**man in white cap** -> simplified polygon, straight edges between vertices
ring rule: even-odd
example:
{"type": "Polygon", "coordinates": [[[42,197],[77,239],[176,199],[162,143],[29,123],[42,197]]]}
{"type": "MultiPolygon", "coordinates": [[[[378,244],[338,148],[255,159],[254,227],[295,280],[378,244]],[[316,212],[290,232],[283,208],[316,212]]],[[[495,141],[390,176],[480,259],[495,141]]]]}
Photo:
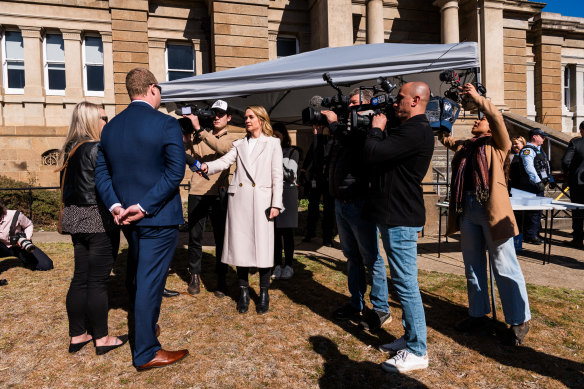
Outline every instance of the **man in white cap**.
{"type": "MultiPolygon", "coordinates": [[[[226,216],[226,193],[229,176],[229,170],[227,170],[210,176],[208,181],[194,172],[191,177],[188,201],[188,218],[189,240],[187,257],[191,276],[187,291],[193,295],[200,293],[200,280],[202,256],[202,241],[207,219],[210,217],[213,228],[214,237],[216,248],[216,264],[217,286],[213,294],[220,298],[225,296],[227,287],[226,282],[227,265],[221,262],[226,216]]],[[[214,160],[220,157],[231,149],[233,141],[242,138],[245,133],[243,129],[229,125],[231,118],[230,112],[227,102],[218,99],[211,108],[215,113],[213,128],[207,131],[201,127],[197,116],[192,114],[186,115],[191,121],[195,130],[192,141],[187,144],[188,151],[202,163],[214,160]]]]}

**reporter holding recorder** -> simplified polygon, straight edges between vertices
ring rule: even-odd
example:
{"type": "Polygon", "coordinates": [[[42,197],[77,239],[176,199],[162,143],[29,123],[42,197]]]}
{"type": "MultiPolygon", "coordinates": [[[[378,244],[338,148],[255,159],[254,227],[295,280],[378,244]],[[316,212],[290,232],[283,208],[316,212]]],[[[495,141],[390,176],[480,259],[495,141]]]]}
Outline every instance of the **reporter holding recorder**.
{"type": "Polygon", "coordinates": [[[463,141],[457,141],[451,136],[439,135],[439,140],[445,145],[456,152],[452,161],[452,175],[447,236],[461,231],[461,245],[466,276],[469,305],[469,317],[456,324],[456,329],[463,331],[470,331],[486,323],[486,316],[491,311],[488,292],[486,248],[491,255],[494,273],[506,321],[510,326],[510,334],[514,344],[520,344],[529,330],[530,310],[525,282],[514,248],[513,237],[518,234],[518,230],[510,201],[503,168],[508,153],[511,148],[511,142],[501,114],[491,102],[479,95],[472,84],[466,83],[462,89],[485,115],[482,119],[476,121],[471,131],[474,137],[463,141]]]}
{"type": "Polygon", "coordinates": [[[279,139],[274,137],[270,120],[265,108],[258,106],[249,106],[245,112],[245,123],[247,134],[245,138],[235,141],[229,152],[219,159],[201,164],[201,171],[210,175],[228,169],[233,163],[237,162],[236,170],[227,191],[228,195],[228,206],[222,259],[223,263],[236,266],[240,290],[240,298],[237,305],[238,313],[247,313],[249,306],[249,289],[248,276],[250,267],[258,267],[260,276],[260,294],[256,309],[258,314],[266,313],[269,308],[269,299],[268,290],[270,283],[271,269],[274,264],[274,219],[283,209],[283,157],[279,139]]]}

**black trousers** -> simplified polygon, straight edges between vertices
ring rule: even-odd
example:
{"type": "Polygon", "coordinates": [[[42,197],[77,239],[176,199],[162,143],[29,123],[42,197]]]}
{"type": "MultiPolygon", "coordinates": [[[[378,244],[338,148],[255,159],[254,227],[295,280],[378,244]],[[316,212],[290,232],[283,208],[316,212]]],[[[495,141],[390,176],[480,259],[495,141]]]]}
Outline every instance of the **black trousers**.
{"type": "MultiPolygon", "coordinates": [[[[239,286],[248,287],[249,285],[248,277],[249,275],[249,267],[244,267],[236,266],[237,271],[238,281],[239,286]]],[[[260,287],[270,287],[271,268],[257,268],[260,276],[260,287]]]]}
{"type": "MultiPolygon", "coordinates": [[[[538,236],[541,230],[541,223],[542,211],[524,211],[523,227],[522,231],[524,235],[524,239],[526,237],[534,238],[532,237],[538,236]]],[[[540,192],[535,195],[540,197],[544,197],[544,192],[540,192]]]]}
{"type": "Polygon", "coordinates": [[[187,257],[191,274],[201,274],[202,250],[202,241],[206,223],[208,218],[211,218],[216,249],[216,272],[220,278],[225,276],[228,266],[221,261],[225,231],[226,214],[227,212],[225,204],[221,201],[219,196],[209,196],[189,195],[188,200],[188,216],[189,238],[187,257]]]}
{"type": "MultiPolygon", "coordinates": [[[[582,241],[584,238],[584,209],[572,210],[572,217],[573,239],[577,241],[582,241]]],[[[578,185],[570,188],[570,192],[571,202],[576,203],[584,204],[584,185],[578,185]]]]}
{"type": "Polygon", "coordinates": [[[69,333],[70,337],[79,336],[90,330],[95,340],[108,335],[108,301],[107,284],[113,265],[119,244],[119,229],[109,233],[87,233],[73,234],[72,239],[74,247],[74,256],[75,266],[74,273],[66,299],[66,304],[69,321],[69,333]],[[91,328],[86,328],[87,322],[91,328]]]}
{"type": "Polygon", "coordinates": [[[38,246],[33,252],[29,253],[17,246],[8,247],[4,244],[0,242],[0,258],[2,257],[13,256],[19,258],[23,262],[25,266],[33,270],[49,270],[53,269],[53,262],[38,246]]]}
{"type": "Polygon", "coordinates": [[[282,263],[282,247],[284,248],[285,262],[284,266],[292,266],[292,262],[294,253],[294,228],[275,228],[275,237],[274,248],[275,252],[274,259],[274,266],[281,265],[282,263]],[[282,239],[283,241],[283,247],[282,244],[282,239]]]}
{"type": "Polygon", "coordinates": [[[323,234],[322,238],[324,243],[332,242],[333,236],[333,230],[335,217],[334,204],[334,199],[330,196],[326,182],[321,184],[317,184],[315,188],[310,188],[306,233],[306,237],[309,238],[316,236],[316,227],[319,217],[320,212],[319,207],[321,195],[323,199],[323,215],[322,226],[323,234]]]}

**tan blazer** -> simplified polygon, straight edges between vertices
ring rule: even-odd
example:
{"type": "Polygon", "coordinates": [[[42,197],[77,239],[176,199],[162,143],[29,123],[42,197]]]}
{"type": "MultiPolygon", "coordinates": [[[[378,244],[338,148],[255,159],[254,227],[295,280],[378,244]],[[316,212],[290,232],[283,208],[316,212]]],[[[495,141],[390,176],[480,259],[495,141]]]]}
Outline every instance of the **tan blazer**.
{"type": "MultiPolygon", "coordinates": [[[[478,108],[484,112],[489,124],[492,135],[490,142],[486,144],[486,154],[489,171],[490,196],[485,208],[490,228],[491,236],[494,241],[506,239],[516,236],[519,232],[512,209],[503,168],[505,160],[511,147],[511,142],[502,116],[494,104],[482,97],[478,108]]],[[[460,231],[460,220],[451,203],[448,220],[446,235],[450,235],[460,231]]],[[[461,150],[463,141],[457,141],[452,137],[438,138],[447,147],[455,151],[461,150]]]]}
{"type": "Polygon", "coordinates": [[[279,139],[261,134],[253,150],[249,155],[247,138],[235,141],[230,151],[222,157],[212,162],[207,162],[209,175],[228,169],[233,163],[237,162],[237,167],[228,189],[228,205],[222,262],[230,265],[263,268],[272,267],[274,262],[274,221],[267,218],[271,207],[283,209],[282,191],[283,187],[282,151],[279,139]]]}

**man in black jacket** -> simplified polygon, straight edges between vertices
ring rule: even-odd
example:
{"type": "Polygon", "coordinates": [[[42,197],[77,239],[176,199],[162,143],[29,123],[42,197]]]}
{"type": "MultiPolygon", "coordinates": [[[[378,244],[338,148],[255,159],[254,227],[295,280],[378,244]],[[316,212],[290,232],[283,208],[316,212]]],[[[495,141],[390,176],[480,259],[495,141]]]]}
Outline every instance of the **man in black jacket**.
{"type": "MultiPolygon", "coordinates": [[[[568,148],[562,160],[562,168],[564,172],[568,177],[568,183],[570,190],[571,202],[584,204],[584,120],[579,126],[581,137],[572,139],[569,144],[568,148]]],[[[570,243],[571,246],[582,249],[584,246],[583,242],[584,234],[584,210],[574,210],[572,215],[573,239],[570,243]]]]}
{"type": "MultiPolygon", "coordinates": [[[[391,321],[388,299],[387,274],[384,261],[379,252],[378,233],[375,223],[363,218],[362,213],[368,188],[367,172],[364,163],[363,149],[366,133],[362,130],[348,130],[346,125],[337,123],[337,116],[334,112],[325,110],[321,112],[326,116],[334,138],[329,167],[329,187],[331,195],[335,198],[335,211],[341,246],[347,260],[348,276],[348,287],[351,295],[350,302],[333,313],[335,320],[358,319],[360,312],[364,312],[363,320],[359,325],[372,331],[379,329],[383,324],[391,321]],[[364,297],[367,287],[365,266],[368,267],[372,280],[370,299],[374,309],[365,311],[364,297]]],[[[364,90],[361,98],[359,89],[354,89],[350,96],[350,106],[368,103],[373,95],[370,90],[364,90]]]]}
{"type": "Polygon", "coordinates": [[[427,368],[428,364],[425,315],[417,280],[417,237],[425,222],[425,210],[421,182],[427,171],[432,157],[434,145],[434,136],[425,114],[426,106],[430,97],[430,91],[427,84],[420,82],[411,82],[403,85],[394,104],[395,113],[401,123],[399,127],[385,131],[387,119],[383,114],[375,115],[365,143],[365,155],[369,164],[373,165],[377,176],[372,179],[372,188],[363,215],[377,224],[388,259],[392,281],[403,309],[404,336],[389,344],[381,346],[381,351],[396,352],[395,356],[382,364],[382,368],[387,371],[404,373],[408,371],[427,368]]]}

